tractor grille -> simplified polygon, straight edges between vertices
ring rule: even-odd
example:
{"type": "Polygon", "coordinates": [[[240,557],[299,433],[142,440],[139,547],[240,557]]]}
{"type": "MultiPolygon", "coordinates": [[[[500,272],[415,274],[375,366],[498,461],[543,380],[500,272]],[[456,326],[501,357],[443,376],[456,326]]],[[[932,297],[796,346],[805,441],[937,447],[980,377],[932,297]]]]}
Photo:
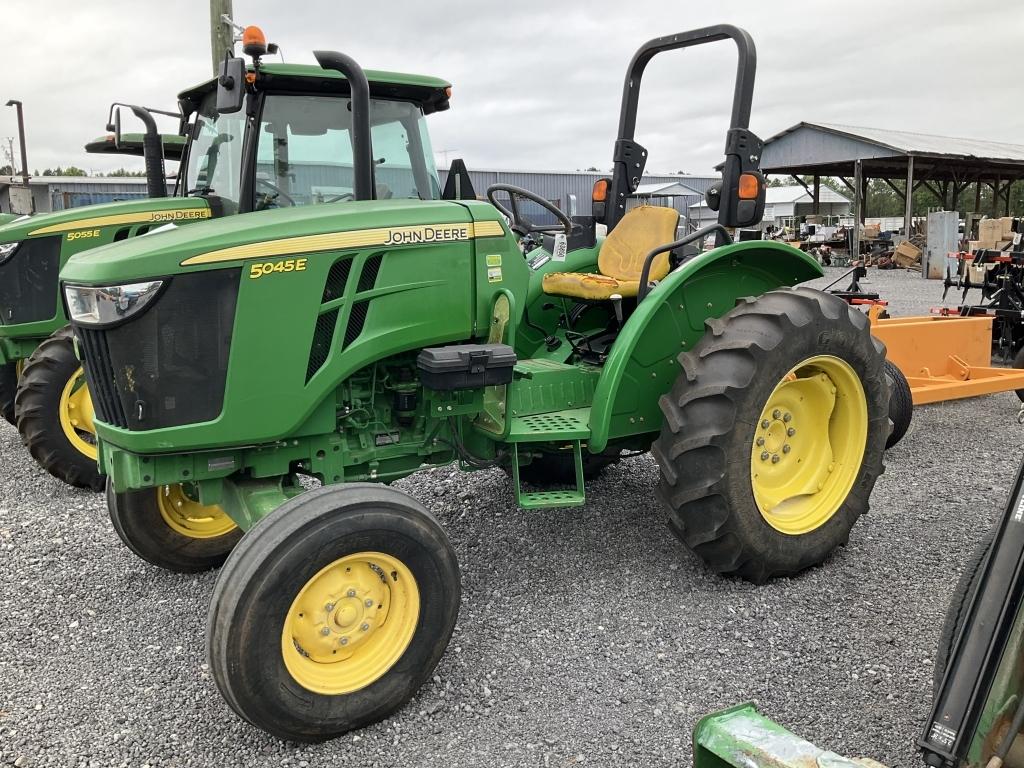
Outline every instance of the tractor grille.
{"type": "Polygon", "coordinates": [[[62,235],[23,241],[10,258],[0,266],[0,324],[11,325],[49,320],[56,314],[57,307],[59,260],[62,235]]]}
{"type": "Polygon", "coordinates": [[[196,273],[174,277],[152,305],[125,322],[107,329],[94,329],[75,325],[86,362],[86,375],[99,419],[115,426],[138,431],[177,426],[216,419],[222,409],[237,297],[240,269],[196,273]]]}

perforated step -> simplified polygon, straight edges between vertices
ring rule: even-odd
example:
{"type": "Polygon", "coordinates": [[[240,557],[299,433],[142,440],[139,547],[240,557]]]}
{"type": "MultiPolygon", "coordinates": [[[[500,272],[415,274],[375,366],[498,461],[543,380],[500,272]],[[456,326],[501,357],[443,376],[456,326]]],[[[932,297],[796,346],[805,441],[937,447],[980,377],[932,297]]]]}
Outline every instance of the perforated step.
{"type": "Polygon", "coordinates": [[[585,503],[585,492],[583,472],[581,442],[578,438],[572,441],[575,470],[575,488],[570,490],[554,490],[523,492],[520,475],[519,444],[512,445],[513,471],[513,480],[517,504],[522,508],[529,509],[581,506],[585,503]]]}
{"type": "Polygon", "coordinates": [[[590,408],[581,408],[512,418],[508,442],[550,442],[584,440],[590,437],[589,421],[590,408]]]}

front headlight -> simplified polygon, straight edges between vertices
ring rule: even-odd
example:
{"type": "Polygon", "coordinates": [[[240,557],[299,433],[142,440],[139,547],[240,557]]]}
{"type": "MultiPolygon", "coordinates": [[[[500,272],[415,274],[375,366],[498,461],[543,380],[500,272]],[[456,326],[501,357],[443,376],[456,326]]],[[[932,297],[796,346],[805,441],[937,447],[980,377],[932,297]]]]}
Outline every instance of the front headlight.
{"type": "Polygon", "coordinates": [[[0,243],[0,265],[2,265],[8,261],[14,254],[21,242],[10,242],[8,243],[0,243]]]}
{"type": "Polygon", "coordinates": [[[77,323],[92,325],[102,325],[120,321],[138,312],[154,299],[161,287],[164,281],[152,281],[117,286],[99,287],[66,285],[64,289],[70,317],[77,323]]]}

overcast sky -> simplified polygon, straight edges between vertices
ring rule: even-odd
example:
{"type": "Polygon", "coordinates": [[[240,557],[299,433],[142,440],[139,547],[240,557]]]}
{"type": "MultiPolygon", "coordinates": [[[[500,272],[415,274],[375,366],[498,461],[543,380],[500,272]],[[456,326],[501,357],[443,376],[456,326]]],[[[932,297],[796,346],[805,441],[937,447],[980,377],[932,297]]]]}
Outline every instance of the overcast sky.
{"type": "MultiPolygon", "coordinates": [[[[233,0],[236,22],[261,25],[289,62],[313,62],[313,48],[337,49],[353,55],[364,67],[424,73],[449,79],[455,87],[450,110],[430,117],[436,156],[463,157],[471,168],[576,169],[591,166],[609,168],[625,68],[633,51],[649,38],[721,22],[745,26],[757,44],[758,64],[751,128],[765,138],[803,119],[1024,143],[1024,94],[1018,61],[1024,36],[1024,7],[1019,0],[758,0],[646,2],[573,1],[337,0],[233,0]]],[[[114,169],[125,161],[88,155],[80,147],[103,132],[108,104],[114,100],[173,108],[178,90],[211,77],[207,0],[1,0],[0,11],[0,105],[13,98],[24,101],[30,170],[68,163],[95,170],[114,169]]],[[[657,57],[649,67],[641,96],[637,138],[650,150],[649,171],[707,173],[721,160],[735,68],[735,49],[725,42],[657,57]]],[[[15,109],[0,107],[0,138],[16,135],[15,109]]]]}

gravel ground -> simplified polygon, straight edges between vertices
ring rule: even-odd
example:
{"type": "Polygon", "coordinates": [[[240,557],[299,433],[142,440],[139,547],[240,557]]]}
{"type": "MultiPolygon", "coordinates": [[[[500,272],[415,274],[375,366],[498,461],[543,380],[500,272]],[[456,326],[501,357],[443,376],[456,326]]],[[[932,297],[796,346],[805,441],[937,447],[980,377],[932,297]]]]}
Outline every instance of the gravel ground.
{"type": "MultiPolygon", "coordinates": [[[[590,487],[586,508],[544,512],[519,511],[501,472],[479,473],[468,482],[451,470],[427,472],[398,484],[436,512],[453,539],[463,571],[461,621],[435,676],[406,709],[383,723],[312,748],[281,743],[242,722],[223,703],[205,666],[204,624],[215,575],[179,577],[148,566],[122,547],[109,523],[102,496],[68,489],[38,470],[6,423],[0,430],[0,766],[443,766],[690,765],[690,731],[701,714],[742,700],[755,700],[764,712],[818,744],[849,755],[869,755],[891,766],[921,765],[914,747],[930,701],[933,651],[945,606],[967,553],[1001,509],[1019,457],[1016,396],[1005,394],[918,408],[909,435],[887,457],[887,470],[874,489],[872,510],[855,528],[849,545],[816,570],[758,588],[712,575],[669,534],[652,494],[657,469],[649,456],[626,460],[590,487]]],[[[905,272],[871,272],[870,285],[890,299],[894,314],[918,313],[939,302],[941,287],[905,272]]]]}

